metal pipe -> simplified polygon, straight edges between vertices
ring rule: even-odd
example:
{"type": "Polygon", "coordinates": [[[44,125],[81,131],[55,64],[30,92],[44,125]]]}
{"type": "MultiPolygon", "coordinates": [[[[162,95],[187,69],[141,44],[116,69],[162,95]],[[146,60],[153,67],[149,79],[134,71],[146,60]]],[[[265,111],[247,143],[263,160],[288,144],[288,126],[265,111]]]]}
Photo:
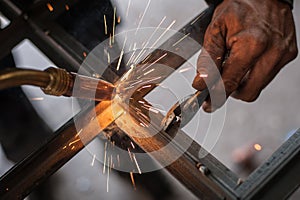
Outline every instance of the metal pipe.
{"type": "Polygon", "coordinates": [[[12,68],[14,69],[10,69],[0,72],[0,90],[8,88],[15,87],[22,85],[32,85],[44,88],[48,85],[50,81],[50,77],[48,73],[43,71],[34,70],[28,69],[24,69],[12,68]]]}

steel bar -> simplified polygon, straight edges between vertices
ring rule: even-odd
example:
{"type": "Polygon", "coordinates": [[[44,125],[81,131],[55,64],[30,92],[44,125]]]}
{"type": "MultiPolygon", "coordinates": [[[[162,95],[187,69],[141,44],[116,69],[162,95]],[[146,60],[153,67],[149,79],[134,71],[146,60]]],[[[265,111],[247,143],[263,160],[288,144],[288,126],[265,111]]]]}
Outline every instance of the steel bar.
{"type": "Polygon", "coordinates": [[[13,20],[20,16],[22,14],[22,10],[20,9],[9,0],[1,0],[0,3],[0,10],[8,19],[12,21],[13,20]]]}
{"type": "MultiPolygon", "coordinates": [[[[7,199],[11,200],[24,198],[38,185],[61,167],[82,149],[102,131],[101,127],[105,128],[115,120],[116,115],[112,111],[110,106],[111,102],[102,102],[96,106],[97,117],[94,117],[94,110],[88,109],[82,112],[77,116],[77,120],[82,123],[80,131],[76,129],[73,119],[63,126],[52,139],[31,155],[15,166],[0,178],[0,193],[1,199],[7,199]]],[[[119,114],[122,114],[122,110],[120,107],[119,114]]],[[[118,108],[114,105],[114,111],[118,108]]]]}
{"type": "MultiPolygon", "coordinates": [[[[130,117],[130,112],[126,112],[117,119],[115,121],[118,127],[123,131],[141,148],[146,152],[150,153],[150,156],[159,163],[164,166],[166,164],[165,169],[172,174],[175,178],[192,192],[196,196],[201,199],[236,199],[232,188],[237,186],[237,177],[232,173],[216,159],[210,154],[201,148],[201,146],[195,142],[181,130],[174,129],[168,133],[159,130],[159,125],[163,116],[160,114],[155,115],[152,119],[154,120],[151,125],[145,128],[135,121],[135,117],[130,117]],[[199,160],[199,150],[208,155],[199,160]],[[199,170],[200,165],[209,171],[209,173],[204,173],[199,170]],[[174,159],[174,161],[170,163],[167,162],[174,159]],[[186,149],[181,149],[184,147],[189,147],[186,149]],[[176,138],[170,135],[176,135],[176,138]],[[213,166],[215,165],[219,167],[219,168],[213,166]]],[[[140,164],[141,170],[144,166],[140,164]]],[[[121,101],[119,104],[122,105],[121,101]]]]}
{"type": "Polygon", "coordinates": [[[287,199],[300,185],[300,129],[298,129],[296,133],[292,136],[261,166],[254,171],[247,179],[244,183],[237,187],[236,192],[242,199],[287,199]]]}
{"type": "Polygon", "coordinates": [[[0,44],[1,42],[0,49],[0,59],[2,59],[9,54],[14,47],[22,41],[30,30],[27,25],[25,19],[21,17],[17,17],[19,18],[10,23],[11,24],[2,30],[0,30],[0,44]],[[9,36],[9,40],[8,38],[9,36]]]}

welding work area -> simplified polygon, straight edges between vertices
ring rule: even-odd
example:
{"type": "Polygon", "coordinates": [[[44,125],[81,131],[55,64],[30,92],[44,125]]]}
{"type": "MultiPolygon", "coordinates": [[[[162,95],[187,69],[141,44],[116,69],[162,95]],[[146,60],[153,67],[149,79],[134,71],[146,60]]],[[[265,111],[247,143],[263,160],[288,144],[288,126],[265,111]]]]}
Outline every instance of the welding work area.
{"type": "Polygon", "coordinates": [[[0,199],[16,200],[111,199],[179,200],[186,199],[242,199],[286,199],[295,200],[300,198],[300,109],[298,105],[300,81],[298,77],[300,61],[297,51],[300,35],[300,1],[280,0],[252,1],[240,0],[67,0],[0,0],[0,176],[0,199]]]}

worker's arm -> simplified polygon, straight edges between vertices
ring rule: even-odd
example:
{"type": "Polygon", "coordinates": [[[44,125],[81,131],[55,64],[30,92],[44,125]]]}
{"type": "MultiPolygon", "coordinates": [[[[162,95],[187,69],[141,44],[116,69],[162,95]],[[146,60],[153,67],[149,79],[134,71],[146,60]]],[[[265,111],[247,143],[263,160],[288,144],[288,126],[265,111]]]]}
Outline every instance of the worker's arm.
{"type": "Polygon", "coordinates": [[[214,93],[214,96],[218,97],[218,94],[224,93],[224,86],[225,88],[226,98],[215,98],[213,102],[213,106],[209,98],[203,105],[203,109],[208,112],[212,112],[223,105],[228,97],[232,96],[238,99],[249,102],[255,101],[261,92],[272,80],[283,67],[297,56],[297,47],[294,22],[292,12],[292,7],[287,3],[282,0],[225,0],[217,6],[212,20],[206,32],[203,46],[204,48],[198,59],[197,68],[197,74],[193,83],[193,87],[198,90],[204,90],[207,86],[211,88],[210,93],[214,93]],[[221,74],[222,80],[219,79],[219,73],[221,74]]]}

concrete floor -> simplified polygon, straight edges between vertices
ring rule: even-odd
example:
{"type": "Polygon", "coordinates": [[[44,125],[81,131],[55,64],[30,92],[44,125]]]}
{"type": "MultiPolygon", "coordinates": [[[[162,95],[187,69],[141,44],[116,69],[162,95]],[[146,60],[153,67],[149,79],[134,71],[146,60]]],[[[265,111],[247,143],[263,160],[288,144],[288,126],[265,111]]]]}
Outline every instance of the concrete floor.
{"type": "MultiPolygon", "coordinates": [[[[248,176],[244,172],[239,170],[233,158],[234,152],[238,149],[252,148],[253,144],[257,143],[262,146],[262,150],[255,153],[255,160],[258,166],[273,153],[287,138],[289,133],[299,127],[300,118],[298,102],[300,91],[297,86],[300,85],[299,72],[300,57],[298,58],[281,71],[271,85],[267,87],[256,102],[249,104],[231,99],[227,102],[225,122],[220,134],[210,138],[217,144],[204,143],[200,128],[206,127],[210,119],[209,115],[202,113],[198,114],[200,127],[196,128],[195,120],[184,129],[195,138],[194,139],[207,148],[222,162],[241,177],[248,176]],[[196,131],[200,134],[193,135],[196,131]]],[[[91,166],[92,156],[88,151],[83,150],[60,170],[56,173],[60,176],[55,195],[58,200],[65,199],[151,199],[150,195],[137,184],[137,190],[133,189],[132,185],[114,173],[110,174],[109,191],[107,193],[107,174],[101,174],[101,162],[91,166]]],[[[147,9],[148,1],[132,0],[112,0],[113,4],[117,7],[117,12],[121,17],[122,22],[116,32],[121,32],[139,27],[156,27],[165,15],[166,19],[161,27],[167,27],[172,21],[177,20],[172,29],[177,30],[193,18],[206,7],[202,1],[196,0],[177,1],[171,0],[151,0],[147,9]],[[144,17],[142,17],[146,7],[147,8],[144,17]],[[143,19],[141,24],[138,23],[143,19]]],[[[27,87],[23,87],[29,97],[45,97],[43,102],[32,102],[41,115],[54,131],[73,116],[72,103],[69,99],[44,96],[40,91],[27,87]],[[53,118],[63,108],[63,114],[53,118]]],[[[15,56],[18,60],[18,66],[35,67],[43,66],[45,68],[52,64],[27,41],[15,49],[15,56]],[[33,54],[37,56],[28,56],[33,54]]],[[[168,180],[174,192],[172,199],[195,199],[195,197],[173,179],[169,177],[168,180]]],[[[300,38],[300,2],[296,1],[294,10],[297,32],[297,38],[300,38]]],[[[5,156],[0,154],[2,158],[0,164],[0,169],[3,174],[12,164],[5,161],[5,156]]],[[[292,199],[300,199],[300,191],[291,198],[292,199]]],[[[195,64],[196,55],[189,61],[195,64]]],[[[217,118],[221,112],[214,113],[217,118]]],[[[145,40],[141,37],[137,41],[145,40]]],[[[172,87],[178,88],[176,84],[172,87]]],[[[300,39],[297,44],[300,46],[300,39]]]]}

